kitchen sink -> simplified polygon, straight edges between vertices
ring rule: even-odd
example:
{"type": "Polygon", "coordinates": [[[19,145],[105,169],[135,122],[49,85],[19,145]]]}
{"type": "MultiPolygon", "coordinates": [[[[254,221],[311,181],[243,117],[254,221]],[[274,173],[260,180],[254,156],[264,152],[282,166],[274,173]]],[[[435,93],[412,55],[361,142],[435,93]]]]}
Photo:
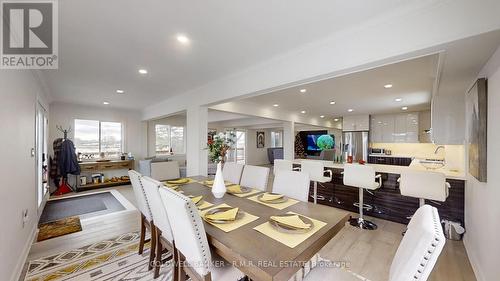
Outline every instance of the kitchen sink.
{"type": "Polygon", "coordinates": [[[445,166],[445,162],[444,160],[436,159],[424,159],[426,160],[421,160],[419,161],[422,166],[429,170],[434,170],[442,168],[445,166]]]}

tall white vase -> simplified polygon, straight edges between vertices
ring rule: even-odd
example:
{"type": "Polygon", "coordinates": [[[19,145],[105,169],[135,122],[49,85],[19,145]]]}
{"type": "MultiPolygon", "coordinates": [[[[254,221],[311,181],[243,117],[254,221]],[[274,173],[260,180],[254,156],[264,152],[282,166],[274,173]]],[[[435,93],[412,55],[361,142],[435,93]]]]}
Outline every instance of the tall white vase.
{"type": "Polygon", "coordinates": [[[226,189],[222,173],[222,166],[220,161],[217,165],[217,169],[214,181],[212,188],[212,192],[215,198],[222,198],[226,192],[226,189]]]}

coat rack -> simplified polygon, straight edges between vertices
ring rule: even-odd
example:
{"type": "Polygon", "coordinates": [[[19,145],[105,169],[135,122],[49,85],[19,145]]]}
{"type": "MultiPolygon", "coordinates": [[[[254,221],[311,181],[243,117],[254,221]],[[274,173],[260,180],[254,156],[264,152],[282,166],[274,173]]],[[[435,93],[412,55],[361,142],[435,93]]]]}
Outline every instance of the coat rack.
{"type": "Polygon", "coordinates": [[[72,131],[71,126],[67,129],[63,129],[62,126],[58,125],[56,125],[56,128],[64,134],[64,139],[67,139],[68,132],[69,133],[72,131]]]}

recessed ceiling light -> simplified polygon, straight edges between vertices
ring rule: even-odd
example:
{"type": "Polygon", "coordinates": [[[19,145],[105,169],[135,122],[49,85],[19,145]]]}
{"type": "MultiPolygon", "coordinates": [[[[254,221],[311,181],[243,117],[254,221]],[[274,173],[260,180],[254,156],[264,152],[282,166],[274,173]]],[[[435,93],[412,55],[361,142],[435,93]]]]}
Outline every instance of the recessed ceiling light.
{"type": "Polygon", "coordinates": [[[301,113],[304,114],[307,112],[304,110],[302,110],[301,113]]]}
{"type": "Polygon", "coordinates": [[[305,89],[301,89],[300,92],[303,93],[307,92],[307,90],[305,89]]]}
{"type": "Polygon", "coordinates": [[[280,105],[278,104],[273,104],[274,107],[278,107],[280,105]]]}
{"type": "Polygon", "coordinates": [[[393,85],[391,84],[387,84],[383,86],[385,87],[384,88],[388,89],[393,87],[393,85]]]}
{"type": "Polygon", "coordinates": [[[404,110],[407,110],[408,108],[409,107],[405,106],[400,109],[404,110]]]}
{"type": "Polygon", "coordinates": [[[330,105],[333,105],[337,103],[334,101],[330,101],[330,105]]]}
{"type": "Polygon", "coordinates": [[[109,105],[110,103],[106,101],[104,101],[103,104],[105,105],[109,105]]]}
{"type": "Polygon", "coordinates": [[[321,114],[320,118],[324,118],[326,116],[322,115],[321,114]]]}
{"type": "Polygon", "coordinates": [[[178,36],[177,34],[177,39],[180,43],[184,44],[188,44],[190,41],[190,40],[186,35],[180,34],[178,36]]]}
{"type": "Polygon", "coordinates": [[[400,98],[395,98],[396,103],[397,102],[400,102],[404,99],[400,98]]]}
{"type": "Polygon", "coordinates": [[[349,112],[353,112],[355,110],[351,109],[346,110],[349,112]]]}
{"type": "Polygon", "coordinates": [[[138,71],[139,73],[144,75],[148,73],[149,72],[145,69],[139,69],[138,71]]]}
{"type": "Polygon", "coordinates": [[[116,90],[116,93],[119,94],[123,94],[124,92],[124,90],[121,90],[120,89],[116,90]]]}
{"type": "Polygon", "coordinates": [[[335,118],[334,121],[337,122],[340,120],[337,118],[335,118]]]}

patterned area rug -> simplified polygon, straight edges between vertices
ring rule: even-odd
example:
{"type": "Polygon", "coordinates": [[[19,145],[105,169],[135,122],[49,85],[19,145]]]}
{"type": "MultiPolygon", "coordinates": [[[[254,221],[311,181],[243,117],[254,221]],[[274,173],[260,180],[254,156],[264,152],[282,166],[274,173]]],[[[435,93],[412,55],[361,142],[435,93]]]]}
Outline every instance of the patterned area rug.
{"type": "Polygon", "coordinates": [[[42,224],[39,225],[39,231],[37,239],[38,242],[57,237],[77,232],[82,231],[82,228],[79,216],[73,216],[75,217],[70,217],[42,224]]]}
{"type": "MultiPolygon", "coordinates": [[[[125,280],[135,281],[140,280],[153,280],[153,271],[148,271],[149,253],[149,242],[146,246],[143,255],[138,255],[138,245],[139,233],[128,233],[112,239],[99,242],[80,248],[34,260],[29,262],[27,272],[24,280],[28,281],[69,280],[94,280],[98,281],[125,280]]],[[[172,279],[171,267],[168,262],[162,265],[159,278],[154,280],[164,281],[172,279]]]]}

